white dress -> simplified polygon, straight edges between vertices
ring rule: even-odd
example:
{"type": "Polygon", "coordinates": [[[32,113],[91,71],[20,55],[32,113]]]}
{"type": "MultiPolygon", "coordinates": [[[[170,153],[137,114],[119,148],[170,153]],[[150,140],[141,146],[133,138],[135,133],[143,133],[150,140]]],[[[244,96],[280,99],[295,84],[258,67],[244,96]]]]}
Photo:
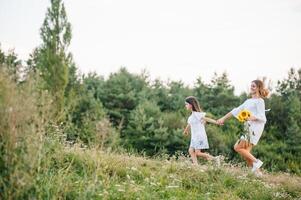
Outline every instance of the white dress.
{"type": "Polygon", "coordinates": [[[249,98],[251,99],[247,99],[243,104],[238,107],[233,109],[231,112],[232,115],[236,117],[237,117],[240,111],[244,109],[246,109],[250,111],[252,116],[256,117],[257,120],[255,121],[248,121],[248,122],[250,126],[250,130],[255,134],[250,134],[250,143],[254,144],[255,145],[257,144],[261,136],[264,129],[265,124],[267,120],[265,114],[265,104],[263,99],[261,98],[249,98]]]}
{"type": "Polygon", "coordinates": [[[190,147],[196,149],[209,149],[209,146],[207,136],[205,131],[205,127],[203,121],[204,116],[205,118],[206,113],[202,112],[195,112],[193,111],[191,115],[189,117],[187,121],[190,126],[191,130],[191,138],[190,147]]]}

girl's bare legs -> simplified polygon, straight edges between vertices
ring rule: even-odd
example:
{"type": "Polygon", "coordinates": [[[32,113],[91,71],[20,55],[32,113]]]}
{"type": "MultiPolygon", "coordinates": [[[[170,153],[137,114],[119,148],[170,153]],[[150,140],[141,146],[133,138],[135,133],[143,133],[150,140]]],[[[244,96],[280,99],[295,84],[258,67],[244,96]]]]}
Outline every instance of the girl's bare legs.
{"type": "Polygon", "coordinates": [[[191,157],[193,164],[197,165],[198,164],[197,159],[197,157],[194,149],[193,148],[189,148],[189,153],[191,157]]]}
{"type": "Polygon", "coordinates": [[[195,150],[196,157],[197,156],[199,156],[207,160],[212,160],[214,157],[207,153],[201,152],[201,150],[197,149],[199,150],[195,150]]]}
{"type": "Polygon", "coordinates": [[[252,149],[253,145],[246,141],[241,140],[237,142],[236,143],[234,146],[234,150],[238,153],[247,161],[247,165],[250,167],[254,166],[253,165],[253,162],[257,161],[256,160],[256,159],[250,152],[252,149]]]}

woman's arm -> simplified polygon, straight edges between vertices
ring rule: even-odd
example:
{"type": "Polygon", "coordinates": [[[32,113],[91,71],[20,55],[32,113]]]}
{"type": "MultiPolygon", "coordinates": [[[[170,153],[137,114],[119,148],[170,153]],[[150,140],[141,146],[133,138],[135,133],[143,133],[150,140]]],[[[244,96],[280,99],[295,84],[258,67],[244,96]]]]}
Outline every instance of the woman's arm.
{"type": "Polygon", "coordinates": [[[225,116],[224,116],[221,118],[217,120],[217,122],[219,125],[223,125],[225,121],[233,116],[232,112],[227,113],[225,116]]]}
{"type": "Polygon", "coordinates": [[[247,101],[247,99],[245,102],[238,107],[237,107],[233,109],[228,113],[224,116],[218,120],[217,121],[218,124],[223,125],[225,121],[233,116],[237,116],[242,109],[244,109],[245,105],[247,101]]]}

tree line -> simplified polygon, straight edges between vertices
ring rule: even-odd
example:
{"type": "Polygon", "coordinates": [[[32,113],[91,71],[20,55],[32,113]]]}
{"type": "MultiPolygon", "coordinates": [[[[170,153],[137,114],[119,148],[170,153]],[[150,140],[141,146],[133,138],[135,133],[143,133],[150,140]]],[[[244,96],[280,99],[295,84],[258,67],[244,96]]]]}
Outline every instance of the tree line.
{"type": "MultiPolygon", "coordinates": [[[[159,79],[151,80],[146,71],[139,74],[130,73],[124,66],[112,74],[106,79],[102,76],[95,73],[80,74],[68,48],[71,42],[72,36],[71,25],[68,20],[64,5],[61,0],[51,0],[51,5],[48,9],[40,31],[42,44],[35,48],[27,61],[20,60],[14,51],[5,52],[0,49],[0,67],[1,73],[9,77],[0,87],[0,104],[1,112],[6,112],[7,108],[4,103],[4,99],[10,95],[5,89],[7,81],[15,83],[18,89],[25,92],[24,85],[33,82],[31,86],[37,91],[37,95],[41,95],[46,92],[51,100],[48,123],[54,124],[62,129],[64,140],[71,144],[80,142],[88,147],[92,146],[101,148],[122,149],[127,151],[140,153],[150,156],[155,156],[159,154],[176,155],[187,151],[189,139],[182,134],[189,113],[184,108],[184,101],[185,97],[192,95],[197,97],[203,110],[212,118],[218,118],[240,104],[247,98],[248,94],[234,95],[234,88],[226,73],[214,74],[209,84],[205,83],[200,76],[195,82],[194,86],[190,87],[179,81],[171,81],[165,82],[159,79]]],[[[262,158],[267,163],[264,167],[272,171],[286,171],[301,174],[301,69],[291,68],[284,79],[278,81],[275,90],[269,98],[265,100],[266,108],[272,109],[267,113],[267,124],[259,146],[255,148],[255,154],[262,158]]],[[[224,155],[230,160],[239,161],[240,159],[234,152],[232,146],[242,130],[242,125],[236,120],[231,120],[222,127],[206,124],[207,133],[210,146],[210,153],[224,155]]],[[[6,144],[0,143],[0,150],[4,155],[6,144]]],[[[1,141],[5,139],[2,132],[1,141]]],[[[40,100],[33,103],[39,104],[40,100]]]]}

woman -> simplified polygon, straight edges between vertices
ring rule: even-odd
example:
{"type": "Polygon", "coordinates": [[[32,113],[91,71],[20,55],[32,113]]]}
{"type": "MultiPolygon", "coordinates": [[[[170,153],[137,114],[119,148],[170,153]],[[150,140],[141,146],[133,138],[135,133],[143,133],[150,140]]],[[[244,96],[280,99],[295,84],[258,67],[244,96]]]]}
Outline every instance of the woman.
{"type": "Polygon", "coordinates": [[[251,116],[247,120],[251,134],[249,140],[243,137],[238,140],[234,146],[234,150],[242,156],[246,161],[248,166],[252,168],[252,172],[257,173],[257,175],[261,175],[259,169],[263,163],[261,160],[255,158],[251,153],[252,148],[257,144],[262,134],[266,122],[265,109],[265,104],[263,98],[266,98],[268,95],[268,90],[264,88],[264,83],[260,80],[253,80],[251,84],[250,92],[251,98],[247,99],[243,104],[236,108],[235,108],[217,121],[220,124],[224,124],[225,121],[233,116],[237,117],[240,111],[244,109],[251,111],[251,116]]]}

